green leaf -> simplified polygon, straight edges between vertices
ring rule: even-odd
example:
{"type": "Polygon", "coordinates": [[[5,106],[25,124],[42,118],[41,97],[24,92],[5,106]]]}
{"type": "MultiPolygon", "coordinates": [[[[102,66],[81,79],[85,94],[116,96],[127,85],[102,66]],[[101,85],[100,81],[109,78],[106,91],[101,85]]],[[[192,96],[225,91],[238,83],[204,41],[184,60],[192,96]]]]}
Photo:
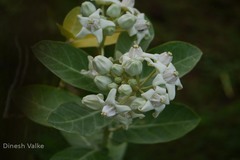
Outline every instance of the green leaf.
{"type": "Polygon", "coordinates": [[[72,147],[64,150],[55,154],[50,160],[109,160],[109,159],[106,153],[102,151],[88,149],[77,147],[72,147]]]}
{"type": "Polygon", "coordinates": [[[120,143],[122,144],[115,143],[112,141],[110,141],[108,145],[109,154],[109,158],[110,156],[112,160],[122,160],[124,157],[127,147],[127,143],[120,143]]]}
{"type": "Polygon", "coordinates": [[[129,51],[130,48],[134,45],[135,37],[129,37],[128,33],[126,32],[122,32],[119,37],[116,44],[115,49],[115,53],[118,54],[118,53],[123,54],[129,51]]]}
{"type": "Polygon", "coordinates": [[[195,46],[185,42],[177,41],[171,41],[173,42],[168,42],[150,50],[149,51],[150,53],[154,53],[171,52],[173,55],[173,63],[179,73],[180,78],[181,77],[191,71],[200,59],[202,55],[202,53],[200,49],[195,46]]]}
{"type": "Polygon", "coordinates": [[[15,92],[14,101],[18,106],[20,106],[25,115],[30,119],[35,122],[40,124],[49,126],[50,125],[47,121],[49,115],[60,105],[67,102],[73,102],[80,103],[81,99],[75,95],[72,94],[66,91],[53,87],[41,85],[32,85],[34,86],[30,86],[24,87],[19,90],[15,92]]]}
{"type": "Polygon", "coordinates": [[[94,92],[98,92],[98,90],[93,81],[93,80],[83,75],[79,72],[83,69],[88,70],[88,62],[87,55],[83,50],[75,48],[68,44],[62,42],[48,41],[42,41],[38,43],[33,47],[33,53],[34,51],[36,57],[51,71],[60,78],[66,82],[78,88],[94,92]]]}
{"type": "Polygon", "coordinates": [[[101,130],[98,132],[97,132],[90,136],[82,136],[81,134],[77,133],[70,133],[62,131],[61,132],[64,137],[71,146],[75,146],[79,147],[86,148],[96,149],[98,144],[102,143],[103,133],[101,130]]]}
{"type": "Polygon", "coordinates": [[[51,114],[48,119],[48,122],[54,126],[56,128],[63,131],[73,133],[78,133],[84,136],[88,136],[93,134],[101,129],[110,123],[110,119],[105,118],[101,115],[101,111],[95,111],[82,106],[75,103],[65,103],[60,106],[54,110],[51,114]]]}
{"type": "Polygon", "coordinates": [[[173,104],[168,106],[167,106],[164,111],[160,114],[158,118],[154,118],[150,115],[149,115],[145,118],[141,120],[137,120],[131,125],[130,125],[128,130],[123,130],[115,132],[114,137],[115,141],[128,142],[143,144],[149,144],[172,141],[179,138],[183,136],[192,130],[197,126],[200,121],[200,118],[193,111],[186,107],[182,105],[177,104],[173,104]]]}

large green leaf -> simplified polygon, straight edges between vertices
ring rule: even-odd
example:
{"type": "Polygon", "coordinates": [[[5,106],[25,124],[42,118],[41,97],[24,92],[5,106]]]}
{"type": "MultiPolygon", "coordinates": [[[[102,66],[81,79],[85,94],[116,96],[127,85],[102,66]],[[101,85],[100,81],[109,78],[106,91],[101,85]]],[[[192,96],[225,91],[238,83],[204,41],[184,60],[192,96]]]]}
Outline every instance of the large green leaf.
{"type": "Polygon", "coordinates": [[[29,86],[21,88],[20,90],[16,91],[14,98],[15,103],[19,106],[20,106],[22,110],[28,118],[29,118],[35,122],[40,124],[49,126],[50,125],[47,121],[49,115],[60,105],[67,102],[73,102],[80,103],[81,99],[75,95],[61,89],[53,87],[41,85],[32,85],[34,86],[29,86]]]}
{"type": "Polygon", "coordinates": [[[193,111],[186,107],[182,105],[174,104],[171,105],[166,107],[166,108],[156,119],[149,115],[145,118],[141,120],[136,120],[134,124],[130,125],[128,130],[122,130],[115,132],[114,137],[115,140],[117,141],[137,143],[146,144],[151,144],[155,143],[166,142],[174,140],[183,136],[189,132],[197,126],[200,120],[200,119],[193,111]]]}
{"type": "Polygon", "coordinates": [[[109,124],[110,120],[110,119],[106,118],[101,115],[101,111],[95,111],[82,106],[75,103],[65,103],[60,106],[54,110],[51,114],[48,119],[48,122],[54,126],[56,128],[63,131],[73,133],[78,133],[84,136],[92,135],[93,134],[109,124]]]}
{"type": "Polygon", "coordinates": [[[102,143],[103,133],[101,129],[99,132],[95,132],[95,133],[89,136],[82,136],[81,134],[77,133],[72,133],[61,131],[61,132],[64,137],[68,142],[71,146],[76,146],[78,147],[96,149],[98,144],[102,143]]]}
{"type": "Polygon", "coordinates": [[[185,42],[177,41],[171,41],[173,42],[168,42],[150,50],[148,51],[151,53],[156,53],[169,52],[167,51],[172,52],[173,56],[173,63],[179,73],[180,78],[181,77],[183,76],[193,69],[194,67],[200,59],[202,55],[202,53],[200,49],[195,46],[185,42]]]}
{"type": "Polygon", "coordinates": [[[55,154],[50,160],[107,160],[109,159],[106,153],[102,151],[88,149],[77,147],[72,147],[64,150],[55,154]]]}
{"type": "Polygon", "coordinates": [[[96,92],[98,91],[92,79],[82,75],[80,72],[83,69],[88,69],[88,62],[87,55],[83,50],[75,48],[72,46],[68,44],[62,42],[48,41],[42,41],[38,43],[33,47],[33,51],[38,59],[51,71],[66,82],[78,88],[79,88],[90,91],[96,92]]]}

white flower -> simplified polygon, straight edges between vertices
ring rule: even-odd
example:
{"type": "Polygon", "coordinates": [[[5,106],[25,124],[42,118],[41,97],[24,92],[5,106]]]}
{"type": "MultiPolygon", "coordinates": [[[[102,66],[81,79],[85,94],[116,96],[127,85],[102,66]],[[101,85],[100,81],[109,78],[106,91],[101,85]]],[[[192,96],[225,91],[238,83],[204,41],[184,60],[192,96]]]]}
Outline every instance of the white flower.
{"type": "Polygon", "coordinates": [[[166,92],[166,89],[158,86],[154,89],[156,90],[151,89],[146,92],[140,95],[143,97],[148,101],[144,105],[138,108],[141,112],[146,112],[151,110],[155,110],[155,111],[153,115],[156,118],[163,109],[165,108],[166,104],[169,104],[169,100],[168,95],[166,92]]]}
{"type": "Polygon", "coordinates": [[[84,17],[80,15],[78,15],[79,20],[82,25],[82,28],[80,32],[76,35],[78,38],[82,38],[86,36],[87,35],[92,34],[96,36],[98,42],[101,43],[103,39],[103,29],[110,26],[110,27],[114,27],[115,25],[112,21],[106,20],[102,18],[101,19],[100,12],[102,10],[98,9],[88,17],[84,17]]]}
{"type": "MultiPolygon", "coordinates": [[[[160,61],[153,62],[152,59],[148,58],[145,58],[145,59],[148,63],[149,66],[153,66],[156,70],[157,68],[157,70],[159,73],[163,73],[165,70],[167,66],[165,65],[160,61]]],[[[154,56],[150,58],[152,58],[155,56],[153,55],[151,56],[154,56]]]]}
{"type": "Polygon", "coordinates": [[[160,62],[166,66],[168,66],[172,61],[173,57],[171,52],[164,52],[160,54],[154,54],[152,57],[152,59],[156,60],[154,61],[159,61],[160,62]]]}
{"type": "Polygon", "coordinates": [[[178,89],[182,89],[183,87],[178,76],[178,73],[175,68],[173,64],[171,62],[165,69],[162,73],[158,74],[154,79],[152,83],[154,85],[152,86],[164,85],[166,86],[168,93],[170,101],[171,99],[172,101],[175,97],[175,85],[176,87],[177,85],[178,89]]]}
{"type": "Polygon", "coordinates": [[[137,35],[137,43],[139,44],[143,38],[149,37],[150,35],[149,29],[150,23],[146,20],[145,19],[145,15],[142,13],[141,13],[137,15],[137,19],[136,22],[130,30],[128,30],[129,35],[132,36],[137,35]]]}
{"type": "Polygon", "coordinates": [[[109,117],[112,117],[119,113],[121,113],[131,111],[131,108],[129,106],[123,105],[118,105],[118,101],[117,103],[116,100],[115,101],[117,91],[114,87],[113,89],[111,89],[106,100],[105,99],[105,104],[102,110],[102,115],[109,117]]]}
{"type": "Polygon", "coordinates": [[[122,55],[119,59],[120,63],[122,63],[124,65],[128,62],[126,61],[133,60],[138,60],[142,61],[147,58],[150,57],[152,57],[152,55],[144,52],[143,51],[141,47],[135,44],[136,45],[132,45],[134,46],[130,48],[129,52],[126,53],[122,55]]]}
{"type": "Polygon", "coordinates": [[[88,56],[88,62],[89,60],[88,67],[89,70],[83,70],[85,69],[81,70],[81,72],[80,73],[90,78],[94,78],[95,77],[99,74],[98,73],[93,67],[93,57],[92,56],[88,56]]]}

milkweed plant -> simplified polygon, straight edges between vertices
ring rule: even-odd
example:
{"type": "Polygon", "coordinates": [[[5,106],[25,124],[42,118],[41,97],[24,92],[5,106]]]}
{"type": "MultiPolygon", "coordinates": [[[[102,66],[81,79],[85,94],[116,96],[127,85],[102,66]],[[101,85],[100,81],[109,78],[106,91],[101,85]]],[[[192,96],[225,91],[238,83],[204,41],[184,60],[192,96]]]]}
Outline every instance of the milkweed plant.
{"type": "Polygon", "coordinates": [[[149,144],[168,142],[180,138],[196,127],[200,120],[196,113],[184,105],[174,102],[175,94],[184,88],[180,79],[196,65],[202,54],[198,48],[186,42],[174,41],[162,44],[152,49],[147,49],[154,37],[154,32],[152,24],[145,14],[134,8],[135,0],[94,0],[84,2],[70,11],[65,18],[62,25],[57,24],[62,35],[67,38],[65,42],[44,40],[36,44],[32,49],[36,57],[52,72],[60,78],[60,85],[56,87],[43,85],[33,85],[24,87],[18,91],[16,99],[21,106],[25,115],[33,121],[40,124],[58,129],[68,142],[70,147],[53,155],[51,160],[69,160],[78,159],[105,160],[109,159],[120,160],[124,158],[124,154],[128,143],[149,144]]]}

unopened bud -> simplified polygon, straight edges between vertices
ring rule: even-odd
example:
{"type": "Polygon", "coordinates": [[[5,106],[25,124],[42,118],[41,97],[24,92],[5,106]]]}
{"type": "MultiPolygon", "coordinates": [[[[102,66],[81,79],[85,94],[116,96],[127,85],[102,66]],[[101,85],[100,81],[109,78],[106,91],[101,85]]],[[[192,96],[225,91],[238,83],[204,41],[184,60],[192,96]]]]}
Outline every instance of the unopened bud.
{"type": "Polygon", "coordinates": [[[96,11],[96,7],[90,2],[86,2],[82,3],[81,7],[81,11],[80,9],[82,15],[86,17],[90,16],[92,13],[96,11]]]}
{"type": "Polygon", "coordinates": [[[115,32],[115,27],[113,26],[109,26],[103,29],[103,31],[105,36],[110,36],[114,34],[115,32]]]}
{"type": "Polygon", "coordinates": [[[111,73],[117,76],[121,76],[123,72],[123,68],[122,65],[117,64],[113,64],[112,68],[111,69],[111,73]]]}
{"type": "Polygon", "coordinates": [[[143,65],[142,66],[142,62],[138,60],[131,60],[127,61],[124,67],[127,74],[129,74],[131,76],[135,76],[141,74],[143,65]]]}
{"type": "Polygon", "coordinates": [[[102,108],[104,105],[104,103],[103,98],[104,98],[102,94],[97,94],[99,95],[88,95],[84,97],[83,96],[82,102],[83,104],[90,108],[94,110],[98,110],[102,108]]]}
{"type": "Polygon", "coordinates": [[[114,79],[115,83],[120,84],[122,82],[122,78],[120,77],[115,77],[114,79]]]}
{"type": "Polygon", "coordinates": [[[122,15],[117,21],[120,27],[127,30],[131,28],[135,23],[136,21],[136,17],[133,15],[129,13],[122,15]]]}
{"type": "Polygon", "coordinates": [[[112,18],[116,18],[120,16],[121,14],[121,7],[120,6],[116,4],[113,4],[110,6],[109,7],[107,10],[107,15],[112,18]]]}
{"type": "Polygon", "coordinates": [[[144,106],[146,102],[146,100],[142,98],[137,98],[134,100],[133,101],[130,106],[132,109],[133,110],[140,108],[142,108],[142,106],[144,106]]]}
{"type": "Polygon", "coordinates": [[[113,88],[117,89],[118,87],[119,86],[115,83],[110,83],[108,86],[109,89],[113,89],[113,88]]]}
{"type": "Polygon", "coordinates": [[[123,84],[118,88],[118,92],[121,94],[126,95],[130,95],[132,93],[132,89],[130,85],[124,84],[123,84]]]}
{"type": "Polygon", "coordinates": [[[96,76],[94,79],[95,84],[96,84],[99,89],[104,91],[107,90],[108,90],[108,86],[111,82],[112,84],[112,81],[109,77],[105,76],[96,76]]]}
{"type": "Polygon", "coordinates": [[[129,79],[128,82],[129,85],[133,87],[137,86],[138,83],[136,79],[129,79]]]}
{"type": "Polygon", "coordinates": [[[113,64],[109,59],[101,55],[97,56],[93,59],[93,68],[99,73],[103,75],[104,74],[105,74],[109,73],[111,68],[113,64]]]}

